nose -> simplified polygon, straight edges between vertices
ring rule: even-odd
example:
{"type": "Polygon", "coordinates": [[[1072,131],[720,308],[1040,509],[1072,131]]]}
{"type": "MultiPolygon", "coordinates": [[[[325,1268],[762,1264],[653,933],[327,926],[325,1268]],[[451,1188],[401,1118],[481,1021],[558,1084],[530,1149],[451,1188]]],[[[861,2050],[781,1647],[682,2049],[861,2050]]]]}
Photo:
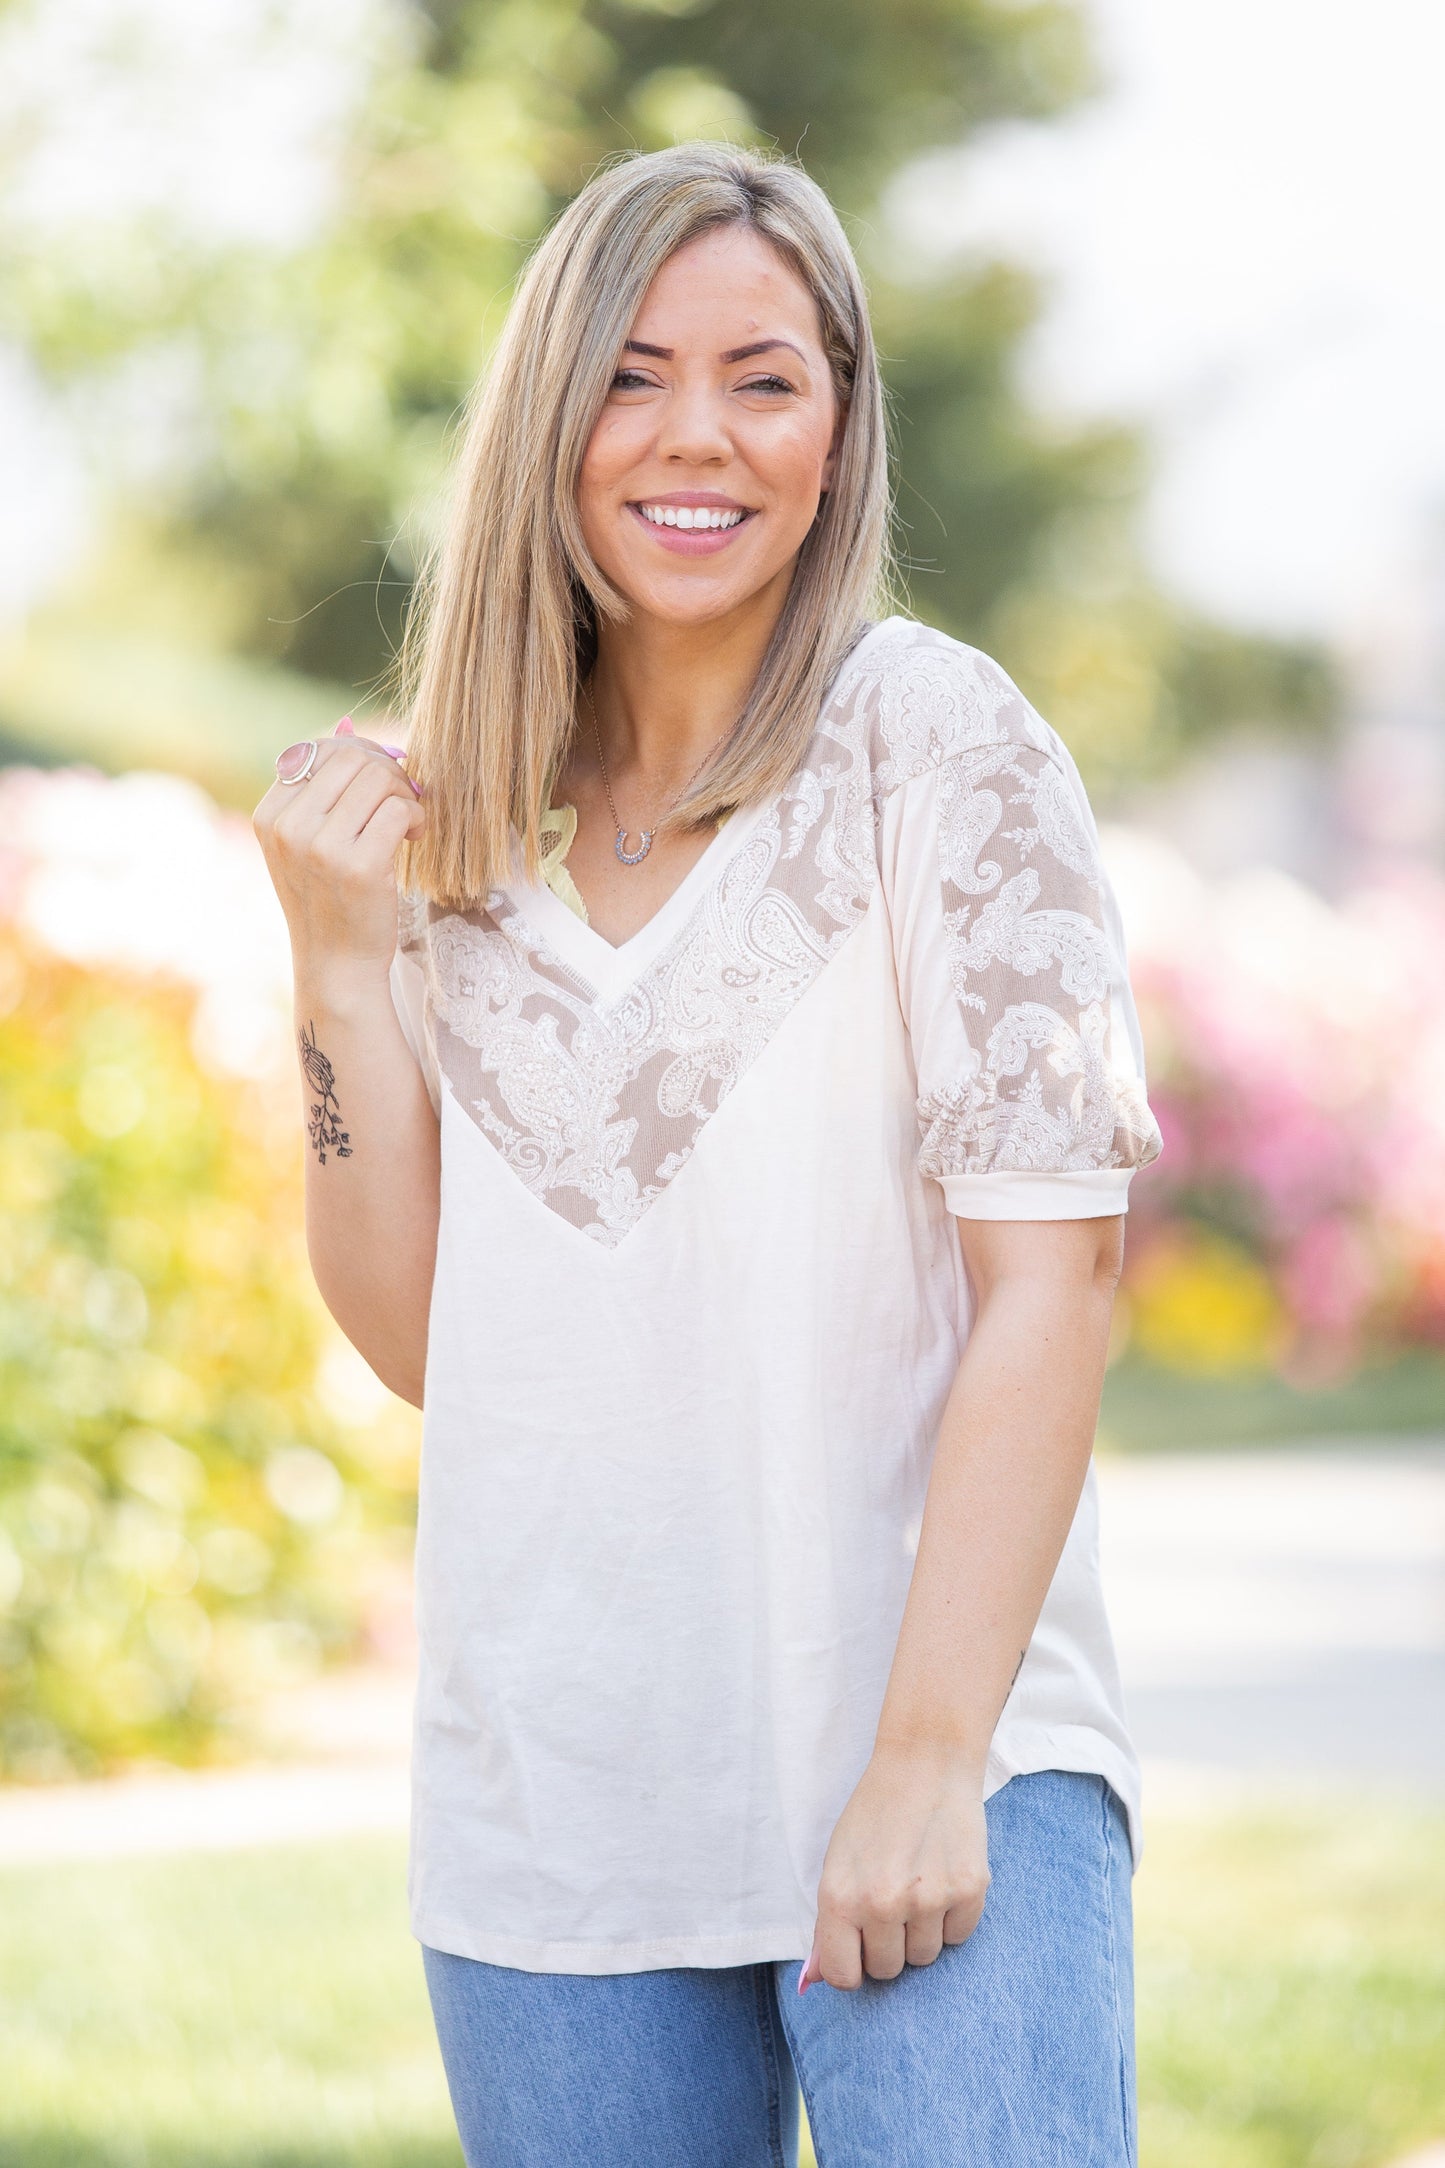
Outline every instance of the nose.
{"type": "Polygon", "coordinates": [[[728,427],[725,395],[705,384],[678,385],[663,405],[656,451],[661,458],[689,465],[724,465],[734,453],[728,427]]]}

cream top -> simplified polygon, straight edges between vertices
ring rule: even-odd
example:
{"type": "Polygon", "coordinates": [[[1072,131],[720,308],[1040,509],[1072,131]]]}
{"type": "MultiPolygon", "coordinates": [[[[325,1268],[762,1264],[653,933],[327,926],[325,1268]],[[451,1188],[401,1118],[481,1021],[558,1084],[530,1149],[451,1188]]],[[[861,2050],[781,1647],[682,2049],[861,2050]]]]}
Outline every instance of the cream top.
{"type": "MultiPolygon", "coordinates": [[[[466,912],[407,904],[393,982],[399,1014],[441,1117],[442,1205],[427,1364],[417,1557],[420,1645],[410,1883],[415,1933],[433,1946],[512,1967],[594,1973],[804,1957],[827,1837],[868,1759],[911,1572],[936,1429],[971,1321],[956,1218],[1050,1219],[1122,1212],[1132,1171],[1157,1151],[1117,920],[1083,789],[1065,749],[992,661],[934,631],[896,617],[868,631],[837,673],[806,755],[780,795],[737,811],[642,931],[613,947],[545,882],[514,877],[466,912]]],[[[1103,1773],[1137,1822],[1138,1786],[1099,1583],[1092,1477],[988,1757],[987,1788],[1043,1767],[1103,1773]]]]}

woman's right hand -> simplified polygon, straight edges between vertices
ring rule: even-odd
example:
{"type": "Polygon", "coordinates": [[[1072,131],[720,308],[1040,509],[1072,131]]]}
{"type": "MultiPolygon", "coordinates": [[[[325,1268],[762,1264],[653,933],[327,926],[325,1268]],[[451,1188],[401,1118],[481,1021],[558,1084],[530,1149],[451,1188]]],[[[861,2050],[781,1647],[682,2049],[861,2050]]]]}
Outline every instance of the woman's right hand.
{"type": "Polygon", "coordinates": [[[384,978],[391,964],[397,936],[396,854],[402,842],[422,834],[426,818],[416,790],[392,753],[377,742],[354,735],[346,718],[331,738],[319,740],[311,773],[299,784],[274,783],[256,808],[253,824],[287,920],[298,976],[320,972],[384,978]]]}

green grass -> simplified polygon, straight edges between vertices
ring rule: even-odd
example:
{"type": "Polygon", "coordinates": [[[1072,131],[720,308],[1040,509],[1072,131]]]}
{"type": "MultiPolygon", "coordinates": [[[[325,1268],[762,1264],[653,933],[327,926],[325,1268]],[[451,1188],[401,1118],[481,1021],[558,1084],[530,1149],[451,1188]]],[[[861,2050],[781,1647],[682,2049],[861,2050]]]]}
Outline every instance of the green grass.
{"type": "Polygon", "coordinates": [[[1445,2139],[1445,1817],[1362,1804],[1225,1822],[1162,1822],[1151,1828],[1137,1886],[1142,2168],[1377,2168],[1430,2139],[1445,2139]]]}
{"type": "Polygon", "coordinates": [[[349,1839],[331,1844],[159,1861],[53,1866],[0,1875],[0,2025],[5,2073],[0,2082],[0,2163],[11,2168],[362,2168],[461,2168],[416,1951],[406,1929],[401,1847],[392,1839],[349,1839]]]}
{"type": "MultiPolygon", "coordinates": [[[[416,1951],[405,1930],[402,1851],[395,1841],[350,1839],[336,1844],[158,1862],[55,1866],[0,1874],[0,2163],[9,2168],[433,2168],[459,2167],[416,1951]]],[[[1445,2130],[1445,1818],[1363,1806],[1220,1821],[1156,1821],[1138,1888],[1143,2168],[1375,2168],[1445,2130]]]]}
{"type": "Polygon", "coordinates": [[[1445,1432],[1445,1356],[1421,1352],[1365,1369],[1339,1384],[1307,1391],[1271,1375],[1222,1378],[1192,1378],[1130,1358],[1112,1368],[1106,1381],[1100,1424],[1100,1443],[1128,1451],[1248,1447],[1299,1440],[1348,1440],[1389,1435],[1439,1435],[1445,1432]]]}

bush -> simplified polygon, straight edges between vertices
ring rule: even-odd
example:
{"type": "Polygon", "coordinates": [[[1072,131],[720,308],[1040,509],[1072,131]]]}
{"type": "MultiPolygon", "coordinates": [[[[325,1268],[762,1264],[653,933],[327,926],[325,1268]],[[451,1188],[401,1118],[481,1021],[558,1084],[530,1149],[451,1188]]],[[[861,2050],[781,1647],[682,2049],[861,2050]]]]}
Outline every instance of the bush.
{"type": "Polygon", "coordinates": [[[297,1088],[290,1079],[229,1076],[195,1050],[198,990],[175,976],[95,967],[49,954],[16,925],[0,930],[0,1770],[36,1780],[98,1770],[139,1755],[191,1760],[239,1746],[256,1696],[356,1647],[365,1629],[368,1585],[388,1532],[405,1524],[412,1476],[413,1427],[334,1333],[313,1291],[303,1245],[297,1088]]]}
{"type": "Polygon", "coordinates": [[[1122,1316],[1133,1321],[1133,1348],[1156,1365],[1197,1377],[1277,1373],[1303,1386],[1343,1383],[1364,1364],[1445,1347],[1445,1110],[1438,1087],[1445,1042],[1437,976],[1445,926],[1445,881],[1422,865],[1329,901],[1270,868],[1207,884],[1159,839],[1120,828],[1106,842],[1123,905],[1164,1155],[1135,1185],[1122,1316]]]}

